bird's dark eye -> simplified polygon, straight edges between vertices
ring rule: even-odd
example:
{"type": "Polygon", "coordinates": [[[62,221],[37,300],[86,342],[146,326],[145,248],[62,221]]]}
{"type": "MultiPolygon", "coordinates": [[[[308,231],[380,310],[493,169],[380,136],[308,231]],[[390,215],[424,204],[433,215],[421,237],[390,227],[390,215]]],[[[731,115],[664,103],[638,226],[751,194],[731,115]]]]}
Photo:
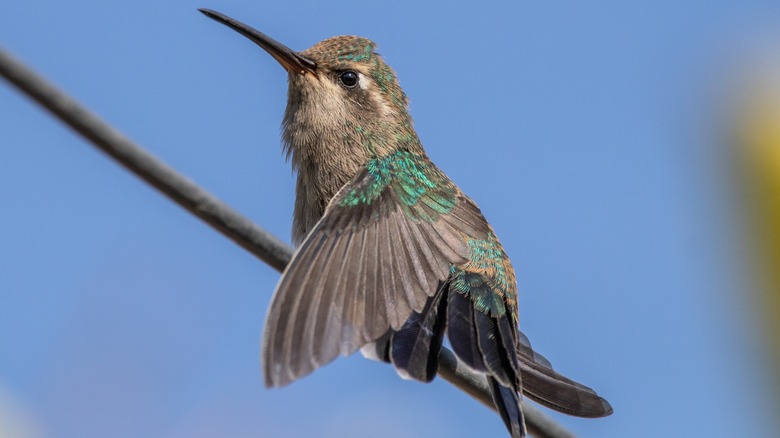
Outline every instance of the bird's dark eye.
{"type": "Polygon", "coordinates": [[[339,79],[342,84],[347,88],[354,88],[358,83],[359,78],[357,73],[350,70],[348,70],[343,72],[339,75],[339,79]]]}

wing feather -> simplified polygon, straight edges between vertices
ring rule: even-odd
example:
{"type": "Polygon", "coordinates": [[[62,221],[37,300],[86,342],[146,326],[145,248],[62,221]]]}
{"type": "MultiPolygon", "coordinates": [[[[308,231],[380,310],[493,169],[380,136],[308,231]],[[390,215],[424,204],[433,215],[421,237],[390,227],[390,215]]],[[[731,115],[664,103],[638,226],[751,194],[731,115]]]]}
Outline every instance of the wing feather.
{"type": "Polygon", "coordinates": [[[399,224],[400,239],[401,243],[405,248],[405,252],[408,256],[407,263],[410,281],[413,283],[413,289],[410,290],[411,293],[407,293],[407,297],[414,311],[421,312],[428,298],[421,294],[415,294],[414,290],[428,290],[428,281],[423,262],[425,256],[415,241],[407,221],[401,221],[399,224]]]}
{"type": "MultiPolygon", "coordinates": [[[[266,364],[290,363],[287,338],[278,334],[292,329],[295,315],[297,315],[301,297],[294,295],[281,296],[273,303],[277,309],[274,313],[269,310],[266,324],[267,328],[264,332],[264,345],[271,344],[271,348],[266,348],[266,364]]],[[[310,263],[293,266],[288,265],[291,279],[289,287],[302,290],[313,272],[321,270],[322,264],[326,262],[332,246],[326,249],[322,248],[327,243],[324,234],[313,239],[311,244],[317,257],[310,263]]],[[[290,367],[283,368],[275,365],[273,370],[266,370],[266,384],[269,384],[268,377],[270,372],[282,378],[287,379],[290,372],[290,367]]]]}
{"type": "MultiPolygon", "coordinates": [[[[393,329],[399,329],[410,315],[412,309],[416,303],[415,294],[419,294],[420,288],[413,285],[411,275],[413,275],[414,268],[411,265],[411,256],[401,234],[401,228],[404,221],[387,221],[389,240],[384,244],[392,249],[393,253],[393,259],[397,298],[396,303],[398,304],[395,323],[398,325],[391,325],[393,329]]],[[[420,294],[422,297],[427,298],[427,294],[420,294]]]]}
{"type": "Polygon", "coordinates": [[[421,284],[426,290],[437,286],[438,279],[448,276],[448,268],[440,266],[433,254],[435,249],[431,248],[431,245],[428,239],[429,232],[420,229],[430,226],[426,223],[419,226],[410,226],[406,228],[410,233],[409,240],[416,246],[415,251],[419,258],[418,263],[419,270],[422,272],[423,278],[421,284]]]}
{"type": "MultiPolygon", "coordinates": [[[[378,174],[366,167],[332,199],[323,216],[304,240],[282,276],[269,309],[263,345],[263,367],[267,386],[283,386],[342,355],[348,355],[391,330],[398,331],[414,312],[422,312],[428,299],[436,293],[438,281],[446,281],[452,265],[466,262],[470,251],[460,228],[472,229],[473,225],[460,223],[442,212],[456,207],[461,198],[457,188],[424,157],[417,156],[422,164],[404,168],[429,172],[423,181],[419,175],[406,175],[396,180],[387,176],[393,173],[378,174]]],[[[467,204],[460,215],[472,221],[473,208],[467,204]]]]}
{"type": "Polygon", "coordinates": [[[386,331],[389,326],[388,312],[386,308],[384,295],[385,291],[383,280],[384,275],[381,260],[376,255],[380,254],[382,243],[379,236],[380,222],[375,222],[369,225],[372,232],[367,236],[371,239],[367,245],[372,251],[369,257],[363,259],[366,264],[366,283],[370,287],[366,292],[367,301],[366,308],[370,311],[366,314],[364,322],[364,339],[370,339],[382,335],[382,330],[386,331]]]}
{"type": "Polygon", "coordinates": [[[408,313],[405,309],[406,303],[402,297],[401,282],[399,276],[401,275],[395,250],[395,246],[392,244],[391,221],[387,220],[382,223],[384,227],[384,236],[380,251],[381,257],[380,262],[383,266],[383,270],[386,280],[383,285],[384,289],[385,306],[387,310],[388,318],[391,328],[397,330],[403,323],[408,313]]]}
{"type": "Polygon", "coordinates": [[[324,334],[322,336],[326,339],[332,339],[341,340],[341,342],[331,342],[317,343],[321,347],[320,352],[316,357],[315,365],[318,366],[329,357],[336,356],[343,350],[349,349],[343,346],[342,332],[344,327],[344,320],[345,304],[348,294],[352,292],[345,287],[346,285],[350,248],[354,234],[349,234],[340,238],[340,243],[343,243],[343,253],[340,251],[336,253],[336,257],[340,258],[339,268],[331,270],[327,274],[333,281],[329,283],[329,294],[331,294],[331,299],[328,306],[320,306],[320,309],[328,309],[325,315],[319,314],[324,317],[326,322],[324,334]]]}
{"type": "Polygon", "coordinates": [[[325,240],[323,249],[313,260],[305,282],[301,287],[309,292],[305,296],[301,295],[297,297],[301,303],[296,311],[291,312],[288,316],[292,323],[292,336],[286,337],[285,356],[291,367],[291,373],[294,374],[311,366],[315,363],[316,357],[314,353],[316,347],[310,342],[305,342],[308,340],[307,333],[312,333],[316,331],[319,321],[318,310],[327,305],[321,305],[327,286],[327,281],[318,281],[332,268],[333,260],[337,258],[340,241],[330,238],[326,235],[322,235],[325,240]],[[305,341],[298,345],[294,345],[290,340],[302,337],[305,341]]]}
{"type": "Polygon", "coordinates": [[[360,262],[365,256],[365,243],[366,229],[362,228],[355,233],[354,250],[350,252],[350,259],[346,262],[353,270],[350,275],[352,283],[345,286],[350,292],[347,298],[345,305],[346,324],[342,333],[342,339],[346,341],[347,345],[352,345],[360,342],[363,337],[363,325],[365,321],[366,294],[365,279],[365,264],[360,262]]]}

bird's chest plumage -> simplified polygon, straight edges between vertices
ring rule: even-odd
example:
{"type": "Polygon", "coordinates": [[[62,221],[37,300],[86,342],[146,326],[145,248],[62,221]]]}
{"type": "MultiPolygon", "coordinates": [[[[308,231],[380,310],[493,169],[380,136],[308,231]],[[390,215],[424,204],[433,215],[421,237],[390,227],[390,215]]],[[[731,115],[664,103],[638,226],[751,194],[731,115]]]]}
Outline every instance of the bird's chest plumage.
{"type": "Polygon", "coordinates": [[[296,244],[300,243],[324,213],[328,204],[338,190],[351,180],[357,172],[359,167],[355,164],[348,161],[332,160],[307,160],[299,165],[296,187],[296,197],[293,221],[293,240],[296,244]]]}
{"type": "Polygon", "coordinates": [[[312,97],[291,91],[283,125],[283,135],[286,151],[291,158],[293,169],[298,172],[296,191],[296,198],[293,222],[293,242],[299,244],[322,216],[328,203],[343,185],[350,182],[369,158],[361,144],[359,132],[349,121],[340,105],[330,99],[324,99],[328,111],[319,111],[323,109],[312,104],[312,97]]]}

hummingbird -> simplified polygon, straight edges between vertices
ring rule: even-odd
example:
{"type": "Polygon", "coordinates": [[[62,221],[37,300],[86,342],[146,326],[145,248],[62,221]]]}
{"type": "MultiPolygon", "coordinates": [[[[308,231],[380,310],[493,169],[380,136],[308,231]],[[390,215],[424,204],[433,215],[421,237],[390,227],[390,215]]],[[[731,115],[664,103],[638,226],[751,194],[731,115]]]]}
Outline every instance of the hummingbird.
{"type": "Polygon", "coordinates": [[[299,53],[255,29],[213,10],[200,9],[203,14],[237,31],[264,49],[288,72],[288,98],[282,125],[283,149],[297,174],[292,236],[297,250],[279,280],[268,311],[262,345],[262,366],[266,387],[283,387],[341,356],[348,356],[360,349],[365,356],[392,364],[401,377],[426,382],[434,380],[445,335],[459,361],[486,378],[496,408],[512,437],[526,436],[521,394],[549,408],[580,417],[600,417],[612,414],[611,405],[592,390],[553,371],[550,362],[531,348],[528,338],[518,329],[518,297],[515,273],[508,256],[480,209],[428,158],[413,127],[406,97],[392,68],[378,55],[374,41],[358,36],[330,37],[299,53]]]}

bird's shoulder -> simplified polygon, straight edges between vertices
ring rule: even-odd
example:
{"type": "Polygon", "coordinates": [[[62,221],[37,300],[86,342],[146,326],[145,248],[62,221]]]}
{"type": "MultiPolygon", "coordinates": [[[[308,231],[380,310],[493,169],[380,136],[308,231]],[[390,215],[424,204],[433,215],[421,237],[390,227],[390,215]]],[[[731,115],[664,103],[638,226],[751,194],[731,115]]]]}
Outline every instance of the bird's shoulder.
{"type": "Polygon", "coordinates": [[[515,272],[510,260],[496,234],[476,203],[469,197],[423,153],[403,150],[399,150],[391,154],[370,160],[353,181],[345,186],[334,199],[328,208],[345,209],[371,205],[377,214],[372,216],[381,219],[382,204],[388,204],[393,208],[402,210],[405,217],[415,224],[429,224],[445,223],[456,230],[464,249],[464,261],[453,263],[451,273],[453,288],[469,293],[483,310],[496,314],[503,314],[505,308],[517,309],[517,293],[515,272]]]}

